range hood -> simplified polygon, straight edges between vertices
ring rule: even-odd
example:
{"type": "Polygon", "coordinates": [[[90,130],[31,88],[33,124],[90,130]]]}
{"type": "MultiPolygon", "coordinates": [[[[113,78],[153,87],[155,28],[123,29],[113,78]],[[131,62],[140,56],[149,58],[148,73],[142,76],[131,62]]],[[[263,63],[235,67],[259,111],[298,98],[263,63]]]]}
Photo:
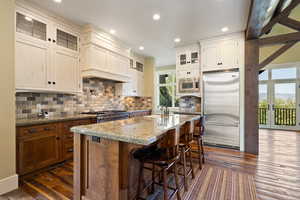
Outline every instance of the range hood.
{"type": "Polygon", "coordinates": [[[128,76],[127,76],[116,74],[111,73],[95,69],[91,68],[92,69],[85,69],[81,71],[82,77],[85,78],[98,78],[108,80],[114,81],[120,83],[126,83],[130,81],[130,77],[128,76]]]}
{"type": "Polygon", "coordinates": [[[82,76],[85,78],[98,78],[110,80],[118,82],[129,82],[130,78],[129,72],[130,64],[130,55],[131,49],[127,47],[120,41],[109,34],[105,32],[90,25],[87,25],[84,29],[81,39],[80,64],[82,76]]]}

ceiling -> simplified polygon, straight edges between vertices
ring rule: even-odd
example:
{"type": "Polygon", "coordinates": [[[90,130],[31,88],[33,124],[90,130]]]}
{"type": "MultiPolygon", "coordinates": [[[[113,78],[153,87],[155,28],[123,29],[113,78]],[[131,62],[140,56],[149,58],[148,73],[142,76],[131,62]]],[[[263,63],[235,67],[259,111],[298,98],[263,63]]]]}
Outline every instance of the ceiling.
{"type": "Polygon", "coordinates": [[[181,37],[180,45],[193,43],[200,39],[225,34],[220,30],[226,26],[230,29],[227,33],[242,31],[246,29],[247,20],[250,4],[250,0],[62,0],[62,4],[54,3],[53,0],[28,0],[44,8],[71,20],[83,25],[89,23],[94,25],[108,32],[112,29],[116,30],[115,36],[127,43],[134,51],[149,56],[153,56],[156,60],[156,66],[160,66],[171,65],[175,63],[175,48],[174,38],[181,37]],[[154,21],[152,17],[154,13],[159,13],[162,18],[158,21],[154,21]],[[144,46],[144,51],[139,50],[139,46],[144,46]]]}

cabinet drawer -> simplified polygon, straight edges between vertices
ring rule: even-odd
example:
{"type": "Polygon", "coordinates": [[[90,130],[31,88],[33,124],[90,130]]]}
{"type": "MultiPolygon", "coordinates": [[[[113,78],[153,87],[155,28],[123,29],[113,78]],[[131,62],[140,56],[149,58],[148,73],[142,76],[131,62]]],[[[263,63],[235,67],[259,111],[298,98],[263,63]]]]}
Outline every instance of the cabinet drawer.
{"type": "Polygon", "coordinates": [[[65,140],[63,144],[63,154],[64,160],[71,159],[73,158],[74,147],[73,146],[73,142],[72,138],[71,140],[67,139],[69,140],[65,140]]]}
{"type": "Polygon", "coordinates": [[[75,121],[64,122],[63,125],[62,129],[64,133],[69,134],[71,133],[70,129],[75,126],[77,126],[91,124],[91,120],[89,119],[85,120],[81,120],[75,121]]]}
{"type": "Polygon", "coordinates": [[[57,132],[57,124],[53,124],[55,123],[51,124],[40,125],[25,127],[21,127],[17,129],[17,137],[32,137],[40,135],[40,134],[55,133],[57,132]]]}

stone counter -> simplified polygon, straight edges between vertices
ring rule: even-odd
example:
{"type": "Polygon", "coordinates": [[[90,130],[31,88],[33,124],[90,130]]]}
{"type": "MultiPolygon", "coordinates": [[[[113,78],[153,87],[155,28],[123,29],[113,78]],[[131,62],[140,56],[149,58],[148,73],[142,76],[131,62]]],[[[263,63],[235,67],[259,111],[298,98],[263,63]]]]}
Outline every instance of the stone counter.
{"type": "Polygon", "coordinates": [[[171,129],[176,128],[188,121],[191,121],[199,118],[199,115],[179,115],[175,114],[163,118],[159,115],[153,115],[142,117],[138,117],[127,119],[121,120],[88,125],[82,126],[72,127],[71,130],[72,132],[85,135],[95,136],[106,139],[124,142],[141,145],[148,145],[155,142],[162,137],[164,133],[171,129]]]}
{"type": "Polygon", "coordinates": [[[35,118],[21,119],[17,119],[16,122],[16,126],[24,126],[35,125],[51,123],[58,122],[75,120],[86,119],[90,119],[95,118],[96,120],[96,115],[88,115],[78,114],[76,115],[67,115],[57,116],[53,116],[46,118],[35,118]]]}

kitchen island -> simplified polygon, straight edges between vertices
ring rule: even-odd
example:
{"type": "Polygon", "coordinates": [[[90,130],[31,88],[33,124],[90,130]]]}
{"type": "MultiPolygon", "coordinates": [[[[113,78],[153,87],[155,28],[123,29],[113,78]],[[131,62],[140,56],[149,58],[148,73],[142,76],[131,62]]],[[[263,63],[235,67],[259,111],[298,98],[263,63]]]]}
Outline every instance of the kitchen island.
{"type": "Polygon", "coordinates": [[[177,129],[183,124],[188,121],[199,119],[199,115],[170,115],[166,117],[162,117],[159,115],[150,115],[152,116],[138,117],[116,121],[74,127],[70,130],[75,133],[74,140],[74,199],[105,200],[130,200],[135,198],[136,193],[139,162],[132,157],[132,152],[136,149],[145,146],[153,144],[161,139],[168,130],[176,128],[177,129]]]}

